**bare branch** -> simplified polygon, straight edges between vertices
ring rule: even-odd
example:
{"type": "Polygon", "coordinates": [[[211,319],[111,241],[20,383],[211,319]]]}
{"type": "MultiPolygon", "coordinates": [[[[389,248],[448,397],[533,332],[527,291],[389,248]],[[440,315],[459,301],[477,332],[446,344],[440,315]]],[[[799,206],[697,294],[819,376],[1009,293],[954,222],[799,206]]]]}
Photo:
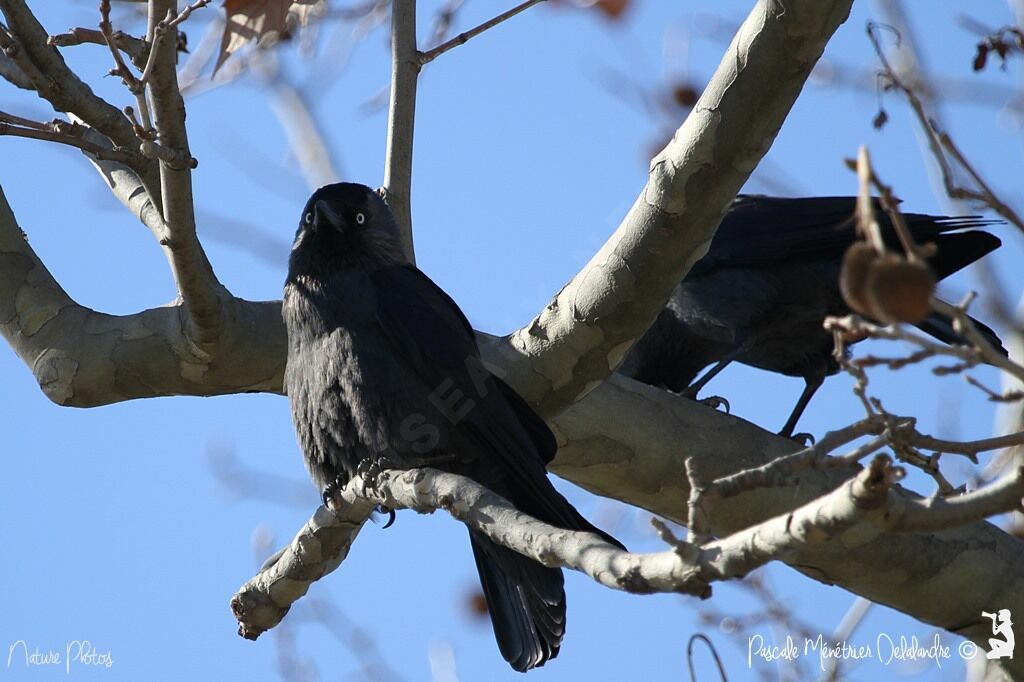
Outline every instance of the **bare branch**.
{"type": "Polygon", "coordinates": [[[190,17],[192,13],[199,9],[207,7],[213,0],[195,0],[197,1],[187,6],[175,17],[165,22],[161,22],[158,31],[164,31],[175,28],[190,17]]]}
{"type": "Polygon", "coordinates": [[[1024,467],[1019,467],[999,481],[973,492],[951,497],[932,497],[925,500],[906,500],[906,507],[891,507],[886,516],[887,527],[893,531],[906,532],[936,531],[1011,511],[1022,511],[1021,500],[1024,495],[1024,467]]]}
{"type": "Polygon", "coordinates": [[[451,49],[464,44],[481,33],[498,25],[537,4],[546,0],[526,0],[513,8],[471,29],[458,35],[434,48],[419,54],[419,61],[421,65],[425,65],[451,49]]]}
{"type": "Polygon", "coordinates": [[[31,78],[10,58],[2,51],[0,51],[0,76],[13,85],[19,88],[29,90],[34,90],[34,84],[31,78]]]}
{"type": "MultiPolygon", "coordinates": [[[[830,317],[825,320],[825,329],[856,337],[865,336],[877,339],[906,341],[926,351],[927,355],[917,355],[912,359],[919,360],[927,357],[940,356],[955,357],[970,366],[985,363],[1004,370],[1013,375],[1024,380],[1024,368],[997,351],[974,329],[973,324],[963,326],[962,332],[974,346],[960,345],[948,345],[936,342],[910,331],[899,325],[882,326],[871,323],[858,316],[852,315],[840,318],[830,317]],[[968,329],[973,330],[976,338],[972,338],[968,329]],[[976,345],[980,340],[985,346],[976,345]]],[[[932,304],[935,309],[956,319],[957,314],[965,318],[964,322],[970,323],[963,311],[958,308],[933,297],[932,304]]],[[[907,364],[907,359],[887,360],[870,356],[851,361],[853,365],[862,367],[882,363],[907,364]]],[[[950,373],[940,368],[939,373],[950,373]]]]}
{"type": "Polygon", "coordinates": [[[222,335],[224,324],[223,307],[230,295],[216,277],[196,234],[191,175],[191,158],[185,125],[185,108],[177,83],[175,40],[156,41],[156,36],[161,32],[160,23],[177,16],[175,0],[150,0],[148,33],[154,41],[147,78],[160,145],[172,153],[177,162],[161,157],[160,170],[162,193],[162,213],[168,228],[169,238],[166,244],[171,254],[170,264],[188,316],[189,333],[199,352],[208,354],[214,351],[222,335]]]}
{"type": "Polygon", "coordinates": [[[364,501],[355,501],[345,509],[345,515],[338,515],[323,506],[319,507],[312,517],[298,533],[289,546],[270,557],[257,575],[245,584],[231,600],[231,608],[239,623],[238,634],[244,638],[254,640],[261,634],[277,625],[285,616],[293,603],[305,595],[311,584],[336,569],[346,557],[356,537],[370,515],[374,506],[364,501]]]}
{"type": "Polygon", "coordinates": [[[340,177],[328,142],[323,136],[322,127],[314,115],[305,93],[283,77],[275,63],[264,72],[259,74],[266,79],[272,93],[271,106],[279,121],[288,140],[291,151],[297,160],[303,176],[311,190],[327,184],[338,182],[340,177]]]}
{"type": "MultiPolygon", "coordinates": [[[[47,44],[58,47],[67,47],[85,44],[108,45],[108,40],[101,31],[79,27],[69,29],[66,33],[49,36],[47,44]]],[[[114,31],[112,36],[115,46],[128,55],[134,64],[141,69],[147,60],[150,50],[148,43],[142,39],[131,36],[121,31],[114,31]]]]}
{"type": "Polygon", "coordinates": [[[1024,382],[1024,367],[1010,359],[1007,355],[997,350],[977,329],[974,323],[967,314],[966,309],[975,296],[971,294],[961,305],[952,305],[940,299],[933,297],[931,304],[934,310],[951,318],[954,323],[954,330],[965,337],[977,351],[983,361],[1008,373],[1024,382]]]}
{"type": "MultiPolygon", "coordinates": [[[[99,97],[69,69],[56,48],[48,43],[48,35],[23,0],[0,0],[0,7],[7,21],[12,36],[0,35],[0,42],[8,55],[31,80],[38,94],[51,103],[57,111],[73,113],[90,126],[108,137],[118,146],[126,150],[136,150],[136,137],[131,125],[122,112],[99,97]]],[[[132,165],[152,194],[159,196],[159,184],[156,174],[156,168],[138,153],[132,165]]]]}
{"type": "Polygon", "coordinates": [[[648,328],[675,285],[705,252],[725,210],[771,144],[829,38],[849,13],[850,1],[762,0],[756,4],[693,110],[667,147],[652,162],[648,183],[617,230],[593,258],[527,326],[513,333],[508,340],[519,359],[512,362],[510,380],[543,415],[554,415],[589,392],[616,369],[635,340],[648,328]]]}
{"type": "MultiPolygon", "coordinates": [[[[836,449],[865,435],[879,433],[885,429],[884,421],[876,417],[871,417],[838,430],[829,432],[817,443],[791,454],[777,458],[760,466],[747,469],[720,478],[708,484],[703,492],[704,497],[726,499],[751,490],[762,488],[792,485],[794,475],[799,472],[817,466],[825,461],[827,454],[836,449]]],[[[842,463],[849,466],[850,461],[842,463]]]]}
{"type": "Polygon", "coordinates": [[[132,155],[122,150],[114,149],[88,141],[81,137],[76,125],[67,122],[55,121],[50,124],[42,124],[34,122],[30,126],[19,125],[13,120],[18,118],[0,111],[0,135],[8,135],[53,142],[77,148],[99,159],[127,164],[132,161],[132,155]]]}
{"type": "Polygon", "coordinates": [[[383,183],[384,195],[395,216],[401,235],[403,249],[409,261],[415,263],[411,205],[412,165],[417,82],[420,69],[416,36],[416,0],[407,0],[391,4],[392,19],[391,24],[392,64],[384,179],[383,183]]]}
{"type": "Polygon", "coordinates": [[[321,506],[291,544],[265,565],[258,575],[245,584],[231,602],[243,636],[253,638],[279,622],[293,602],[304,595],[310,583],[338,568],[374,504],[426,513],[442,510],[500,544],[546,565],[578,570],[606,587],[637,593],[676,592],[705,598],[711,595],[711,582],[740,577],[772,560],[787,557],[805,547],[826,543],[863,521],[893,530],[916,528],[928,513],[945,520],[944,528],[1017,508],[1024,493],[1024,473],[951,502],[913,500],[890,491],[900,474],[887,457],[876,457],[870,465],[837,489],[801,507],[702,547],[676,539],[662,523],[655,526],[672,549],[655,554],[637,554],[621,550],[592,533],[568,531],[539,521],[517,510],[511,503],[468,478],[431,469],[382,472],[373,489],[363,492],[365,483],[358,477],[338,492],[331,505],[337,516],[333,521],[321,506]]]}
{"type": "MultiPolygon", "coordinates": [[[[199,357],[185,331],[185,314],[181,305],[164,306],[126,316],[113,316],[94,311],[73,301],[56,282],[28,244],[0,190],[0,333],[34,374],[46,396],[60,405],[91,406],[156,395],[213,395],[244,392],[281,390],[286,354],[286,338],[278,302],[255,303],[233,298],[225,307],[225,331],[217,357],[199,357]]],[[[94,161],[118,197],[157,234],[162,228],[162,221],[137,177],[118,163],[94,161]]]]}
{"type": "Polygon", "coordinates": [[[912,86],[904,82],[890,63],[881,46],[876,24],[868,24],[868,34],[883,68],[883,73],[889,86],[898,90],[906,97],[926,137],[933,156],[939,166],[947,194],[951,199],[980,202],[989,207],[1024,232],[1024,220],[1011,208],[999,199],[990,187],[964,156],[948,134],[937,129],[922,100],[915,92],[912,86]],[[976,188],[965,187],[958,183],[954,174],[954,165],[969,174],[976,188]]]}

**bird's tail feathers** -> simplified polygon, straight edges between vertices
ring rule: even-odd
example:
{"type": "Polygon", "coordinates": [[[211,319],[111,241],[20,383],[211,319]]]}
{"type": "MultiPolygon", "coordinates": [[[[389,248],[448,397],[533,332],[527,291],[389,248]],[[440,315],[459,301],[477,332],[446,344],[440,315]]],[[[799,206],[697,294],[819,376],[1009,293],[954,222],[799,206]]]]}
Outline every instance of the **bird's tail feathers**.
{"type": "MultiPolygon", "coordinates": [[[[965,345],[971,342],[955,331],[952,320],[947,316],[937,313],[933,313],[916,325],[921,330],[941,341],[951,345],[965,345]]],[[[970,318],[976,329],[995,349],[1005,355],[1009,353],[1003,346],[1001,340],[991,328],[970,316],[970,318]]]]}
{"type": "Polygon", "coordinates": [[[495,543],[478,531],[469,530],[473,552],[497,642],[502,655],[516,671],[523,672],[542,665],[557,656],[565,630],[566,610],[563,575],[560,569],[546,567],[533,560],[495,543]]]}

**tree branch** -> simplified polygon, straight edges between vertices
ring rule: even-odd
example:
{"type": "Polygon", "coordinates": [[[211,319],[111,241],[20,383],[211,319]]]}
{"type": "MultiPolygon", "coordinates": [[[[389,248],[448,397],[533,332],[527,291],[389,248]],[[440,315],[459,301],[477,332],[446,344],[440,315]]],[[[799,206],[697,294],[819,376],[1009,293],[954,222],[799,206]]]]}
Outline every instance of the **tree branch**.
{"type": "MultiPolygon", "coordinates": [[[[922,100],[914,90],[912,84],[908,85],[891,65],[882,48],[878,34],[878,25],[871,23],[868,27],[868,34],[883,68],[887,86],[897,89],[905,96],[919,123],[933,157],[939,167],[945,191],[949,198],[959,201],[973,201],[989,207],[1020,230],[1024,232],[1024,219],[1002,201],[961,152],[948,133],[939,129],[922,100]],[[967,187],[959,183],[955,176],[955,168],[966,172],[975,186],[967,187]]],[[[907,69],[921,81],[916,56],[909,50],[907,69]]]]}
{"type": "Polygon", "coordinates": [[[2,51],[0,51],[0,76],[13,85],[21,89],[31,90],[35,89],[33,81],[28,76],[18,65],[2,51]]]}
{"type": "Polygon", "coordinates": [[[638,554],[620,550],[595,534],[557,528],[522,513],[509,502],[468,478],[431,469],[383,472],[375,482],[375,489],[364,492],[365,481],[356,477],[340,490],[331,504],[335,518],[321,506],[288,547],[268,561],[257,576],[246,583],[230,601],[242,635],[251,639],[277,624],[311,583],[339,567],[374,504],[426,513],[442,510],[498,543],[545,565],[576,569],[604,586],[635,593],[675,592],[708,598],[713,582],[741,577],[758,567],[813,546],[825,544],[862,523],[893,529],[948,526],[1019,508],[1024,491],[1024,470],[978,493],[930,506],[891,490],[901,471],[892,467],[889,458],[882,456],[836,489],[795,510],[702,546],[677,540],[663,523],[655,523],[660,535],[673,549],[653,554],[638,554]]]}
{"type": "Polygon", "coordinates": [[[0,136],[7,135],[52,142],[76,148],[93,156],[98,159],[118,162],[123,164],[131,162],[132,156],[127,152],[91,142],[82,138],[75,124],[59,121],[48,124],[29,122],[33,125],[25,125],[23,120],[0,111],[0,136]]]}
{"type": "MultiPolygon", "coordinates": [[[[286,355],[286,338],[278,302],[252,302],[232,298],[225,306],[225,326],[219,354],[211,358],[198,358],[184,329],[184,312],[181,305],[159,307],[129,316],[110,316],[79,305],[56,282],[28,244],[0,188],[0,333],[33,373],[46,396],[58,404],[85,407],[159,395],[211,395],[259,391],[281,391],[286,355]]],[[[135,176],[126,170],[113,170],[104,175],[130,208],[150,222],[160,219],[135,176]]],[[[98,160],[101,171],[117,164],[98,160]]]]}
{"type": "Polygon", "coordinates": [[[416,37],[416,0],[405,0],[391,3],[392,76],[390,92],[384,180],[383,185],[385,197],[395,216],[401,235],[403,249],[410,262],[415,262],[414,246],[412,230],[411,194],[414,127],[417,83],[420,66],[416,37]]]}
{"type": "MultiPolygon", "coordinates": [[[[162,214],[168,227],[168,237],[162,244],[169,249],[171,269],[187,315],[189,336],[194,340],[196,354],[210,355],[216,350],[224,330],[224,307],[231,296],[217,278],[197,237],[192,193],[191,164],[183,165],[160,158],[160,171],[162,198],[162,214]]],[[[146,70],[155,124],[161,145],[180,158],[191,159],[186,130],[184,103],[178,88],[176,69],[176,40],[157,40],[158,35],[168,30],[168,23],[178,16],[176,0],[150,0],[148,34],[153,47],[146,70]]]]}
{"type": "Polygon", "coordinates": [[[525,1],[505,12],[465,32],[461,33],[449,40],[429,50],[419,53],[418,59],[421,66],[428,64],[442,54],[454,48],[464,44],[481,33],[498,25],[537,4],[546,0],[525,0],[525,1]]]}
{"type": "Polygon", "coordinates": [[[373,510],[373,505],[364,500],[353,500],[352,504],[346,506],[343,514],[337,514],[321,505],[287,547],[268,558],[258,574],[246,583],[231,600],[230,606],[239,624],[238,635],[254,641],[259,635],[280,623],[294,602],[304,596],[311,584],[336,569],[346,558],[353,542],[373,510]]]}
{"type": "MultiPolygon", "coordinates": [[[[119,110],[99,97],[68,68],[58,50],[47,42],[49,36],[23,0],[0,0],[0,8],[6,19],[15,43],[3,47],[10,57],[32,81],[35,90],[59,112],[73,113],[90,126],[110,138],[114,144],[126,150],[136,150],[137,140],[131,124],[119,110]]],[[[132,165],[152,194],[158,194],[159,190],[155,167],[136,152],[132,151],[135,157],[132,165]]]]}
{"type": "Polygon", "coordinates": [[[512,334],[508,341],[517,353],[509,379],[542,414],[550,417],[587,394],[617,367],[635,340],[646,330],[689,267],[704,254],[726,208],[770,146],[829,38],[850,12],[850,0],[760,0],[744,23],[695,107],[667,147],[652,162],[648,183],[617,230],[585,267],[556,296],[530,324],[512,334]]]}
{"type": "MultiPolygon", "coordinates": [[[[77,27],[69,29],[66,33],[48,36],[48,44],[57,47],[68,47],[86,44],[107,45],[108,41],[102,32],[94,29],[77,27]]],[[[124,52],[138,68],[143,69],[151,49],[146,41],[127,34],[121,31],[115,31],[112,36],[116,47],[124,52]]]]}

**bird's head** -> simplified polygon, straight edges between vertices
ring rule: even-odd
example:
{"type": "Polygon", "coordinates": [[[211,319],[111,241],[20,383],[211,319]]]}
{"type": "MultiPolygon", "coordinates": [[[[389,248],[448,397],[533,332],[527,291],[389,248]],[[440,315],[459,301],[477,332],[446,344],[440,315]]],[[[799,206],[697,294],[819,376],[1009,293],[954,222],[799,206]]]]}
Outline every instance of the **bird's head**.
{"type": "Polygon", "coordinates": [[[304,207],[292,249],[289,265],[290,276],[319,270],[325,274],[333,270],[349,268],[370,268],[406,262],[401,249],[399,232],[394,216],[378,192],[364,185],[352,183],[338,183],[322,187],[314,192],[304,207]]]}

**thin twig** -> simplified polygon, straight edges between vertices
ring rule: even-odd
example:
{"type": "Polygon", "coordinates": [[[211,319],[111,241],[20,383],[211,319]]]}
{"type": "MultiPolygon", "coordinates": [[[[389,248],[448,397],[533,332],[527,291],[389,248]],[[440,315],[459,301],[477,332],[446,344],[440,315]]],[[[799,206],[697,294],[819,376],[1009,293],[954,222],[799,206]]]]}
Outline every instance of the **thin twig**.
{"type": "Polygon", "coordinates": [[[989,207],[1024,232],[1024,220],[1011,208],[999,199],[989,186],[963,155],[948,134],[937,129],[924,104],[914,90],[901,79],[887,58],[881,44],[878,32],[880,25],[872,22],[867,26],[867,32],[882,66],[887,88],[894,88],[903,93],[916,116],[926,136],[933,155],[939,166],[947,194],[954,199],[980,202],[989,207]],[[971,177],[978,188],[972,189],[964,187],[955,180],[949,157],[971,177]]]}
{"type": "MultiPolygon", "coordinates": [[[[80,27],[70,28],[66,33],[50,35],[47,41],[49,45],[60,47],[68,47],[89,44],[105,46],[109,44],[102,31],[80,27]]],[[[149,45],[143,40],[116,29],[112,34],[114,44],[128,56],[136,66],[144,64],[150,50],[149,45]]]]}
{"type": "Polygon", "coordinates": [[[967,314],[966,309],[975,295],[971,294],[962,304],[952,305],[933,296],[931,304],[934,311],[952,318],[954,325],[954,330],[966,338],[978,352],[984,362],[1003,370],[1024,381],[1024,367],[1013,361],[1006,355],[995,348],[978,330],[975,324],[967,314]]]}
{"type": "Polygon", "coordinates": [[[161,25],[157,27],[157,31],[163,30],[164,31],[176,27],[188,19],[192,13],[199,9],[207,7],[213,0],[199,0],[186,7],[175,17],[170,19],[165,22],[161,22],[161,25]]]}
{"type": "Polygon", "coordinates": [[[478,35],[498,25],[537,4],[546,0],[527,0],[515,7],[469,30],[460,34],[430,50],[419,53],[418,58],[421,66],[427,64],[446,52],[467,42],[478,35]]]}
{"type": "MultiPolygon", "coordinates": [[[[109,0],[101,0],[99,8],[101,16],[99,27],[102,36],[115,62],[115,68],[112,73],[120,77],[127,88],[135,98],[141,120],[141,128],[148,134],[152,129],[152,123],[146,98],[145,85],[141,80],[134,75],[121,56],[121,50],[117,45],[110,17],[111,5],[109,0]]],[[[149,61],[152,61],[156,50],[150,50],[149,61]]],[[[139,126],[135,126],[137,133],[139,126]]]]}
{"type": "Polygon", "coordinates": [[[110,149],[93,143],[75,135],[75,125],[64,122],[56,122],[49,124],[37,122],[0,112],[0,136],[5,135],[39,140],[57,143],[77,148],[82,151],[91,155],[96,159],[114,161],[127,164],[133,159],[132,155],[125,151],[117,149],[110,149]]]}
{"type": "Polygon", "coordinates": [[[859,230],[865,239],[874,249],[877,254],[881,255],[885,253],[885,246],[880,226],[874,214],[874,208],[870,191],[870,179],[872,174],[868,150],[863,144],[859,148],[855,167],[858,177],[857,214],[859,230]]]}

